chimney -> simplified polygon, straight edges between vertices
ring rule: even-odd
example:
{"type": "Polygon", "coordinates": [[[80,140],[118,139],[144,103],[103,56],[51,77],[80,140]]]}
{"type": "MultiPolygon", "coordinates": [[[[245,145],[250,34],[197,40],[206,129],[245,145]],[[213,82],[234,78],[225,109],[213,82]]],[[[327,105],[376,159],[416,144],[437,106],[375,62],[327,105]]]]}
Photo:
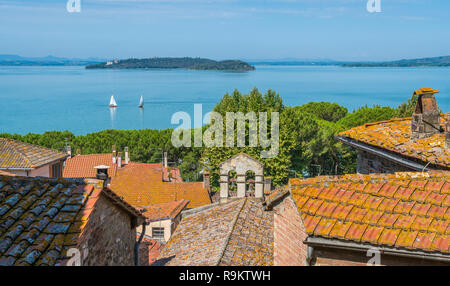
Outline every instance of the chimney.
{"type": "Polygon", "coordinates": [[[270,192],[272,188],[271,182],[272,184],[272,178],[268,177],[265,177],[264,180],[264,192],[270,192]]]}
{"type": "Polygon", "coordinates": [[[71,146],[66,146],[66,151],[69,156],[70,159],[72,156],[72,151],[71,146]]]}
{"type": "Polygon", "coordinates": [[[125,165],[129,164],[130,159],[129,156],[129,148],[127,147],[124,148],[125,156],[125,165]]]}
{"type": "Polygon", "coordinates": [[[77,151],[77,155],[81,155],[81,151],[78,147],[77,151]]]}
{"type": "Polygon", "coordinates": [[[117,162],[118,168],[121,168],[122,166],[122,152],[120,152],[118,153],[117,162]]]}
{"type": "Polygon", "coordinates": [[[418,96],[416,107],[414,112],[412,116],[411,131],[412,132],[411,137],[412,139],[416,139],[429,137],[437,133],[440,133],[440,114],[434,94],[440,91],[429,88],[423,88],[413,93],[418,96]]]}
{"type": "Polygon", "coordinates": [[[203,172],[203,188],[207,189],[208,191],[209,193],[210,191],[210,175],[209,171],[205,170],[203,172]]]}
{"type": "Polygon", "coordinates": [[[167,152],[164,152],[163,155],[163,162],[164,168],[168,168],[168,156],[167,152]]]}
{"type": "Polygon", "coordinates": [[[107,172],[110,167],[109,166],[101,165],[99,166],[97,166],[93,167],[97,170],[96,174],[96,178],[100,180],[106,181],[108,178],[108,174],[107,172]]]}
{"type": "Polygon", "coordinates": [[[450,113],[446,113],[445,116],[445,148],[449,150],[450,150],[450,113]]]}
{"type": "Polygon", "coordinates": [[[116,156],[117,158],[116,146],[114,145],[112,145],[112,163],[115,164],[116,164],[117,161],[116,158],[117,160],[116,156]]]}

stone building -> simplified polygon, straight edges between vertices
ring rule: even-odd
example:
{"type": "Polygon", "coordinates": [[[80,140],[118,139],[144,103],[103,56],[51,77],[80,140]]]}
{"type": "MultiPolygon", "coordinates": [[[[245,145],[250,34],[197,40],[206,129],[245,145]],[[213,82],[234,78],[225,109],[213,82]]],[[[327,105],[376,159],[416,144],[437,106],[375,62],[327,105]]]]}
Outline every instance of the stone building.
{"type": "Polygon", "coordinates": [[[59,180],[53,179],[0,176],[0,265],[9,266],[17,265],[30,266],[77,265],[89,266],[94,265],[135,265],[136,255],[136,227],[145,223],[145,218],[140,211],[127,203],[110,189],[103,187],[103,181],[97,180],[59,180]]]}
{"type": "Polygon", "coordinates": [[[404,118],[366,124],[340,133],[337,139],[358,150],[357,165],[357,172],[362,174],[377,173],[389,173],[407,171],[450,170],[450,132],[450,126],[447,121],[450,117],[439,114],[439,110],[434,95],[438,90],[424,88],[414,92],[419,98],[412,118],[404,118]]]}
{"type": "Polygon", "coordinates": [[[6,138],[0,138],[0,171],[6,172],[6,175],[15,175],[29,177],[38,177],[58,178],[62,176],[64,162],[69,155],[65,153],[55,150],[39,146],[18,141],[6,138]]]}
{"type": "MultiPolygon", "coordinates": [[[[427,172],[408,172],[389,174],[327,176],[305,179],[290,179],[289,187],[273,190],[260,198],[235,196],[211,205],[182,212],[182,221],[156,260],[155,265],[215,266],[314,265],[416,265],[450,265],[450,171],[432,171],[427,172]]],[[[237,160],[236,165],[245,160],[237,160]]]]}
{"type": "Polygon", "coordinates": [[[301,247],[304,238],[296,229],[301,227],[301,218],[296,209],[295,203],[287,190],[276,190],[269,193],[265,198],[263,171],[265,165],[244,153],[234,156],[220,165],[221,183],[220,201],[210,205],[181,212],[182,220],[173,235],[156,260],[155,265],[166,265],[251,266],[292,265],[305,265],[306,254],[301,247]],[[230,195],[228,188],[228,174],[230,170],[235,170],[238,177],[238,190],[235,196],[230,195]],[[255,194],[251,196],[245,188],[245,174],[249,169],[255,172],[255,194]]]}

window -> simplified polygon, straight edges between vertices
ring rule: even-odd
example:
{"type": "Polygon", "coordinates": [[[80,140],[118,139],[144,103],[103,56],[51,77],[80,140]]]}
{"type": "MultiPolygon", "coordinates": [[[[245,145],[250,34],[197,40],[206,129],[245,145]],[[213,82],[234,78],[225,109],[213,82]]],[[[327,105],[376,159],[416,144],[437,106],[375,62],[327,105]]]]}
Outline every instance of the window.
{"type": "Polygon", "coordinates": [[[59,164],[56,164],[52,165],[52,177],[57,178],[59,178],[61,175],[61,164],[57,163],[59,164]]]}
{"type": "Polygon", "coordinates": [[[164,228],[162,227],[153,227],[152,230],[152,238],[158,240],[162,240],[160,241],[164,240],[164,228]]]}

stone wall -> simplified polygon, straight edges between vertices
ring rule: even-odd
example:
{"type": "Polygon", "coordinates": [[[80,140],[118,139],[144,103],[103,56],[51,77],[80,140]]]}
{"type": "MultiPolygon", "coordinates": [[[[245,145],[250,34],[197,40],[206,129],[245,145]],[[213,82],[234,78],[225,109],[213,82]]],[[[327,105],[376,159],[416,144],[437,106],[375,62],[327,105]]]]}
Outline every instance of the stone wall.
{"type": "Polygon", "coordinates": [[[296,204],[290,196],[286,198],[274,208],[274,266],[305,266],[306,264],[307,246],[303,242],[307,236],[306,231],[301,218],[297,210],[296,204]]]}
{"type": "Polygon", "coordinates": [[[408,168],[404,166],[388,160],[372,154],[364,151],[358,151],[357,162],[357,173],[363,174],[380,173],[389,173],[400,172],[415,171],[415,170],[408,168]]]}
{"type": "Polygon", "coordinates": [[[78,248],[82,254],[82,261],[81,265],[86,266],[119,266],[126,265],[131,266],[135,265],[135,258],[134,251],[136,239],[136,230],[132,225],[132,220],[129,214],[122,210],[109,199],[101,194],[99,199],[98,199],[81,236],[80,236],[78,248]]]}

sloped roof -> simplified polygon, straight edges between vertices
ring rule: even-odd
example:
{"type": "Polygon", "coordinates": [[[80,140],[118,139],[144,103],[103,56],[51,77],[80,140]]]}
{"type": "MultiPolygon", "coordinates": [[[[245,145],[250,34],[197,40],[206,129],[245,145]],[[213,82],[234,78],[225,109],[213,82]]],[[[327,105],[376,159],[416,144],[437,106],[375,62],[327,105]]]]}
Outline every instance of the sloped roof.
{"type": "Polygon", "coordinates": [[[450,172],[438,171],[424,173],[406,173],[367,175],[360,175],[356,174],[332,177],[319,177],[302,180],[298,179],[290,179],[291,193],[301,214],[307,232],[310,237],[319,237],[379,246],[386,246],[401,249],[430,252],[437,252],[446,255],[450,254],[450,172]]]}
{"type": "Polygon", "coordinates": [[[97,173],[95,166],[104,165],[111,167],[107,170],[108,176],[112,177],[115,176],[117,169],[117,164],[112,163],[113,154],[92,154],[88,155],[77,155],[71,158],[67,158],[63,173],[63,178],[95,178],[97,173]]]}
{"type": "MultiPolygon", "coordinates": [[[[421,160],[421,161],[445,167],[450,168],[450,150],[444,147],[445,137],[444,133],[435,134],[427,138],[411,140],[411,117],[407,118],[395,119],[385,121],[365,124],[340,133],[338,137],[344,137],[390,151],[406,157],[421,160]]],[[[444,127],[444,117],[442,114],[441,119],[441,126],[444,127]]]]}
{"type": "MultiPolygon", "coordinates": [[[[158,241],[150,239],[150,238],[144,236],[142,242],[141,242],[144,247],[142,247],[147,253],[141,256],[144,258],[148,256],[148,265],[152,265],[155,262],[161,251],[164,247],[166,245],[158,241]]],[[[139,235],[137,235],[135,240],[139,240],[139,235]]]]}
{"type": "Polygon", "coordinates": [[[177,217],[181,212],[187,205],[190,202],[186,200],[180,200],[178,201],[174,201],[165,203],[157,204],[152,205],[148,207],[143,207],[147,210],[144,214],[145,217],[150,220],[155,220],[165,218],[171,219],[177,217]]]}
{"type": "Polygon", "coordinates": [[[118,194],[131,204],[138,207],[144,208],[151,205],[181,200],[189,200],[188,208],[194,208],[206,205],[211,203],[208,191],[204,188],[202,182],[194,182],[190,183],[184,182],[163,182],[162,164],[130,163],[125,167],[118,170],[116,176],[112,177],[111,184],[111,188],[118,194]]]}
{"type": "Polygon", "coordinates": [[[128,213],[142,221],[144,218],[139,211],[125,202],[111,191],[106,189],[102,189],[102,182],[95,180],[88,182],[80,180],[61,180],[37,178],[10,177],[0,176],[0,265],[56,265],[62,262],[64,254],[70,247],[77,244],[81,234],[86,225],[100,195],[104,195],[128,213]]]}
{"type": "Polygon", "coordinates": [[[0,169],[33,169],[68,157],[68,154],[55,150],[35,145],[14,140],[6,138],[0,138],[0,169]]]}
{"type": "Polygon", "coordinates": [[[233,200],[224,204],[217,204],[188,216],[184,217],[156,261],[156,265],[212,266],[221,265],[240,266],[245,265],[260,266],[273,265],[273,212],[265,212],[259,200],[247,198],[233,200]]]}

